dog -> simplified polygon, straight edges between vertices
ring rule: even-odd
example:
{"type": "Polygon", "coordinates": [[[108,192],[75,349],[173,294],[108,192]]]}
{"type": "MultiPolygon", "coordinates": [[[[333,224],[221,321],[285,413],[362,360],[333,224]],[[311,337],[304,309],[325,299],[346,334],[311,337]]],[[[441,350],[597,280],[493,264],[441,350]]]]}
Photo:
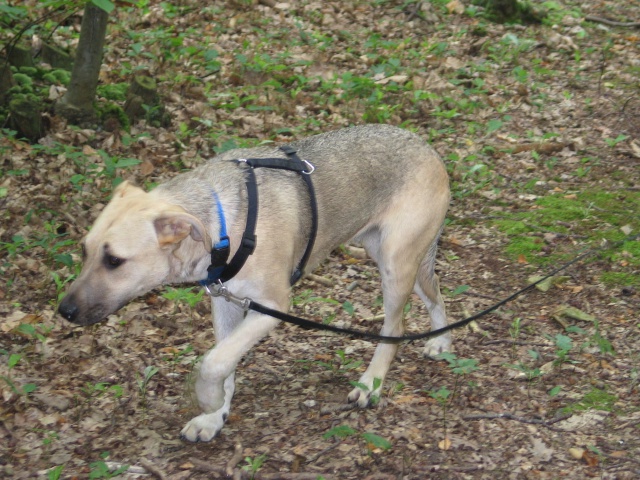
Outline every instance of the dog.
{"type": "MultiPolygon", "coordinates": [[[[397,127],[371,124],[342,129],[293,142],[290,146],[315,170],[311,174],[317,205],[317,232],[306,271],[323,261],[335,248],[351,240],[359,242],[380,268],[385,316],[381,334],[396,337],[404,333],[403,308],[412,290],[424,301],[431,318],[432,330],[448,325],[435,268],[437,245],[450,199],[448,175],[439,155],[417,135],[397,127]]],[[[120,184],[82,242],[83,268],[59,306],[59,314],[77,325],[89,325],[97,322],[159,285],[201,281],[206,278],[213,245],[220,241],[223,218],[227,228],[230,253],[238,249],[247,217],[248,194],[245,184],[249,167],[237,159],[288,157],[272,145],[254,148],[230,150],[185,173],[181,173],[148,193],[126,181],[120,184]]],[[[311,224],[310,192],[298,173],[259,167],[255,171],[259,196],[255,249],[237,275],[224,284],[236,296],[247,297],[270,308],[286,312],[290,304],[290,278],[308,243],[311,224]]],[[[246,312],[239,306],[220,297],[212,298],[213,323],[217,345],[204,355],[196,380],[195,391],[202,413],[189,421],[180,434],[189,441],[210,441],[222,428],[228,416],[235,387],[234,378],[236,366],[247,351],[277,326],[278,320],[252,311],[246,312]]],[[[377,346],[371,362],[346,399],[364,409],[378,396],[398,345],[381,341],[377,346]]],[[[428,341],[424,352],[429,358],[451,349],[451,336],[449,332],[428,341]]]]}

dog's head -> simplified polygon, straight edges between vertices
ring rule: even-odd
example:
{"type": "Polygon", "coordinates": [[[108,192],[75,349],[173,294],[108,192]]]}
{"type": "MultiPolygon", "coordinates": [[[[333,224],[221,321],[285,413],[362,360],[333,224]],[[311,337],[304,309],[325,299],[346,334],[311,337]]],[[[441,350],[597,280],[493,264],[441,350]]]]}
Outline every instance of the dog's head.
{"type": "Polygon", "coordinates": [[[185,263],[191,262],[196,254],[202,255],[208,248],[210,241],[202,222],[179,206],[168,203],[124,181],[114,192],[112,199],[99,216],[88,234],[82,241],[83,267],[80,274],[70,287],[58,310],[65,319],[80,325],[90,325],[103,319],[123,306],[131,300],[172,279],[180,276],[180,271],[189,268],[185,263]]]}

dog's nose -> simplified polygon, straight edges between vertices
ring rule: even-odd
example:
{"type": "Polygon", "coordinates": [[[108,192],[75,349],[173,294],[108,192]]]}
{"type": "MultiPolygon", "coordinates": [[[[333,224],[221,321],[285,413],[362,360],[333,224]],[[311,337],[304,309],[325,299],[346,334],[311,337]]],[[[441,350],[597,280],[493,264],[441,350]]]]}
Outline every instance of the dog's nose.
{"type": "Polygon", "coordinates": [[[76,304],[67,297],[65,297],[59,306],[58,311],[60,315],[69,321],[73,322],[77,318],[79,309],[76,304]]]}

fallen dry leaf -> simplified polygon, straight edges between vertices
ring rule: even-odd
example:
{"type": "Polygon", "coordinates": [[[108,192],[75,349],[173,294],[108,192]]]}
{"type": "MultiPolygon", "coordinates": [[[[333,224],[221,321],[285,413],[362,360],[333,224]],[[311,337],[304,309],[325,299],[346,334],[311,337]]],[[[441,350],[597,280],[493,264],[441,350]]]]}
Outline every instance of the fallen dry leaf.
{"type": "Polygon", "coordinates": [[[447,437],[444,438],[444,439],[439,442],[438,443],[438,448],[445,451],[450,449],[452,444],[451,440],[447,437]]]}

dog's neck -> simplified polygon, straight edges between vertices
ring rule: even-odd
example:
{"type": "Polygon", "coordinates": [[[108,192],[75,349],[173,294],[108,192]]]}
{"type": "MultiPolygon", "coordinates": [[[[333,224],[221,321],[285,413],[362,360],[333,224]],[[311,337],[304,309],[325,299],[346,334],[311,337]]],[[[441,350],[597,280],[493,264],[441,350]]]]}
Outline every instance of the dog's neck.
{"type": "Polygon", "coordinates": [[[178,205],[200,220],[205,227],[209,238],[205,242],[195,240],[189,235],[174,247],[169,258],[170,266],[170,273],[163,283],[171,284],[197,282],[207,278],[207,269],[211,263],[211,246],[219,244],[222,234],[226,233],[229,237],[230,249],[231,254],[237,250],[244,226],[243,221],[245,216],[237,214],[247,200],[236,192],[230,192],[223,185],[217,190],[214,185],[205,196],[202,192],[181,190],[178,195],[172,190],[167,190],[159,188],[153,191],[163,200],[178,205]],[[223,218],[226,228],[222,228],[221,218],[223,218]]]}

